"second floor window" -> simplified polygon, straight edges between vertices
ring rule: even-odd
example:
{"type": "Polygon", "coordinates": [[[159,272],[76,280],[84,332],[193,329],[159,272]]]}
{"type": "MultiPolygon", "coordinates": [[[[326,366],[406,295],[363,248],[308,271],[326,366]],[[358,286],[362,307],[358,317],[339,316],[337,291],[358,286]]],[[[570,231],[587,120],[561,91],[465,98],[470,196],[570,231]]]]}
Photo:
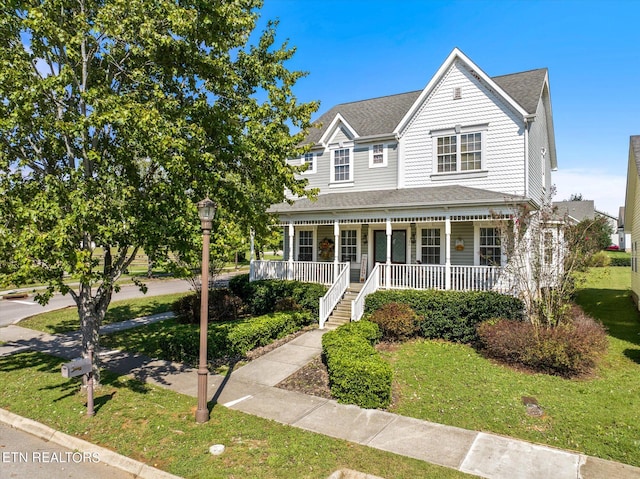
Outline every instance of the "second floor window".
{"type": "Polygon", "coordinates": [[[482,133],[478,132],[472,133],[461,133],[445,136],[437,137],[437,148],[436,152],[438,173],[455,172],[479,170],[482,168],[482,133]]]}
{"type": "Polygon", "coordinates": [[[351,179],[350,170],[350,149],[339,149],[334,151],[334,181],[348,181],[351,179]]]}
{"type": "Polygon", "coordinates": [[[314,159],[314,154],[312,153],[305,153],[304,158],[304,164],[308,166],[307,167],[306,171],[308,172],[312,172],[315,170],[314,159]]]}

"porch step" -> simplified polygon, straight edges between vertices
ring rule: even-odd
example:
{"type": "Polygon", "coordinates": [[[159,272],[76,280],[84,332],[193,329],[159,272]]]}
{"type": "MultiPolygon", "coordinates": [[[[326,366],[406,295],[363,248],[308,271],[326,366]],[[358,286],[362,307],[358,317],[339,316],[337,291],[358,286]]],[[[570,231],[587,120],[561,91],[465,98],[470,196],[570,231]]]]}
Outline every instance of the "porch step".
{"type": "Polygon", "coordinates": [[[362,287],[362,283],[351,283],[344,296],[338,304],[325,324],[325,328],[332,330],[351,321],[351,302],[356,298],[362,287]]]}

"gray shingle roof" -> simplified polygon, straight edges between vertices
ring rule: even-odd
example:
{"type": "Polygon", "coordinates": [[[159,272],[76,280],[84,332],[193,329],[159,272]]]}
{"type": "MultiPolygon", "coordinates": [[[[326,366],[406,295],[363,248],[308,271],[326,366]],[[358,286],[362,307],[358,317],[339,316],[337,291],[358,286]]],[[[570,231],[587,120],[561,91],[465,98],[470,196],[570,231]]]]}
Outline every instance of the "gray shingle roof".
{"type": "Polygon", "coordinates": [[[553,206],[557,208],[557,213],[562,216],[567,215],[575,219],[579,222],[585,219],[593,219],[595,216],[594,200],[585,200],[583,201],[567,201],[553,202],[553,206]]]}
{"type": "Polygon", "coordinates": [[[461,186],[444,186],[356,192],[334,193],[320,195],[314,200],[303,198],[296,201],[291,205],[283,203],[272,206],[268,212],[281,214],[346,210],[359,210],[389,208],[436,207],[475,204],[491,204],[498,205],[524,201],[525,197],[486,190],[461,186]]]}
{"type": "MultiPolygon", "coordinates": [[[[317,143],[338,113],[354,128],[360,137],[391,134],[423,91],[421,90],[411,92],[336,105],[325,113],[313,124],[320,125],[311,129],[304,143],[317,143]]],[[[545,68],[491,78],[528,113],[535,113],[542,90],[544,80],[547,72],[546,68],[545,68]]]]}
{"type": "Polygon", "coordinates": [[[535,114],[542,91],[543,83],[547,73],[547,68],[542,68],[534,70],[494,77],[492,79],[506,92],[526,111],[530,114],[535,114]]]}

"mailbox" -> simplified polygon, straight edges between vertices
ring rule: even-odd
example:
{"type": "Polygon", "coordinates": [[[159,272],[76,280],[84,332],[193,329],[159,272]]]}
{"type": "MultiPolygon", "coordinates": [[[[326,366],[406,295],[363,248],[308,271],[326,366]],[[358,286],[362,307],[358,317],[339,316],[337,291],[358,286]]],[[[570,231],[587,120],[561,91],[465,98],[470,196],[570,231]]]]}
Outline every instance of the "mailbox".
{"type": "Polygon", "coordinates": [[[67,363],[66,363],[61,366],[61,370],[62,376],[66,378],[70,378],[86,374],[92,372],[92,363],[90,359],[86,358],[79,358],[67,363]]]}

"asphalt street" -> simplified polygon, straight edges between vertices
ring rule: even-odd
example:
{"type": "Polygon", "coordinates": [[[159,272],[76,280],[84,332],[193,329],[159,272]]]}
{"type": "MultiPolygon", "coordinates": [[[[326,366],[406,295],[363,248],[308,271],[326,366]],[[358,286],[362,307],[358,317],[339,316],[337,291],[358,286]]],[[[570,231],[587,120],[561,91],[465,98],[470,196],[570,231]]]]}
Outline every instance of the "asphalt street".
{"type": "MultiPolygon", "coordinates": [[[[40,313],[59,309],[67,307],[75,307],[75,303],[69,294],[64,296],[59,294],[54,295],[46,306],[41,306],[33,300],[33,294],[30,294],[28,298],[0,300],[0,327],[8,326],[28,317],[40,313]]],[[[184,280],[151,280],[146,283],[148,287],[147,296],[155,296],[174,293],[185,292],[190,289],[190,284],[184,280]]],[[[124,285],[120,291],[114,294],[112,301],[128,299],[145,296],[136,285],[124,285]]]]}
{"type": "Polygon", "coordinates": [[[56,479],[60,478],[71,479],[131,479],[135,476],[101,463],[99,453],[66,449],[56,444],[36,437],[28,433],[15,429],[0,422],[0,479],[18,478],[41,479],[56,479]]]}

